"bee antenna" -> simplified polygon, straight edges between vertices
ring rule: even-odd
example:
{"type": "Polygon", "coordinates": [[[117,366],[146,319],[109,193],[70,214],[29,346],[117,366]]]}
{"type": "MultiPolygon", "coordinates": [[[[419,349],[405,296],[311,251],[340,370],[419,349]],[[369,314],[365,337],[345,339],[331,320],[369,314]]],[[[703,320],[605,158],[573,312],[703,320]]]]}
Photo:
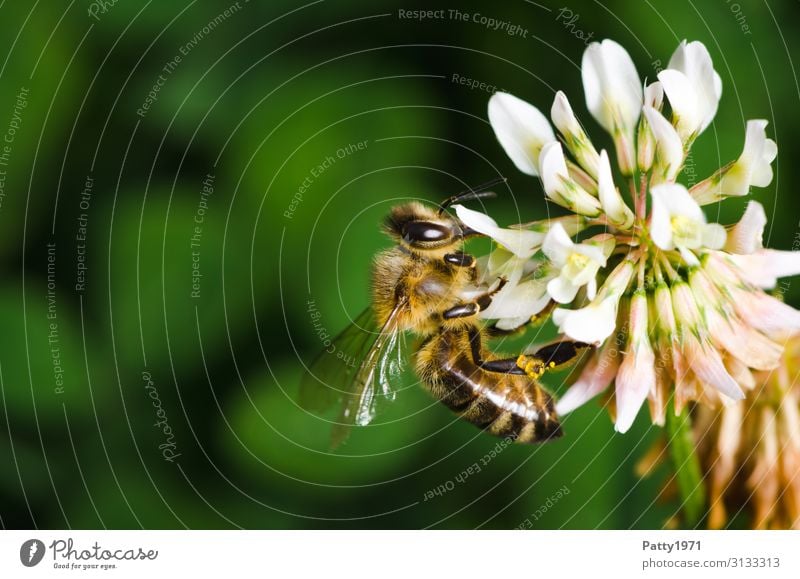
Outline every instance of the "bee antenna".
{"type": "Polygon", "coordinates": [[[448,198],[440,204],[438,214],[440,215],[448,208],[455,203],[487,198],[494,198],[497,194],[493,191],[488,191],[489,188],[506,182],[507,178],[503,177],[499,177],[482,184],[476,187],[470,188],[448,198]]]}

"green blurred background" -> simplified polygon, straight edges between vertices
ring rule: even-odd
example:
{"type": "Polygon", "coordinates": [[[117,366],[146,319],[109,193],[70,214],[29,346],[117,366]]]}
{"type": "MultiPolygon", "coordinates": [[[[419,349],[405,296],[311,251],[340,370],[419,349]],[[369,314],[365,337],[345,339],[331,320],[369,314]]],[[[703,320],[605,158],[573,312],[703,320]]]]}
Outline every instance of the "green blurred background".
{"type": "MultiPolygon", "coordinates": [[[[392,204],[412,198],[435,202],[467,186],[508,175],[508,187],[487,208],[503,224],[547,215],[539,182],[518,173],[495,141],[485,115],[491,90],[503,88],[549,111],[554,91],[562,88],[601,146],[610,146],[584,108],[579,67],[585,39],[613,38],[628,48],[641,75],[653,79],[682,38],[705,42],[725,85],[717,120],[694,146],[695,181],[740,154],[746,119],[767,118],[780,149],[775,182],[755,195],[771,215],[768,244],[790,249],[797,231],[798,82],[793,62],[798,53],[799,12],[797,1],[633,2],[459,2],[467,20],[446,16],[420,22],[400,16],[400,10],[436,9],[435,3],[322,1],[305,4],[285,1],[105,2],[39,0],[1,3],[0,128],[0,187],[0,523],[3,527],[218,528],[518,528],[659,528],[679,508],[675,500],[655,500],[665,473],[642,482],[632,474],[635,463],[658,435],[643,412],[628,435],[618,436],[600,405],[593,402],[566,418],[564,439],[539,447],[510,446],[492,455],[498,441],[455,419],[411,378],[376,424],[357,430],[337,453],[327,453],[328,423],[302,410],[293,402],[303,368],[322,347],[319,329],[334,335],[367,305],[370,257],[387,243],[376,226],[392,204]],[[518,27],[493,30],[480,16],[518,27]],[[481,472],[460,476],[477,462],[481,472]],[[485,83],[472,89],[462,78],[485,83]]],[[[709,217],[727,224],[738,219],[747,200],[709,207],[709,217]]],[[[524,340],[543,341],[553,333],[547,325],[524,340]]],[[[800,291],[790,283],[786,300],[799,305],[800,291]]],[[[561,391],[563,376],[550,376],[549,386],[561,391]]]]}

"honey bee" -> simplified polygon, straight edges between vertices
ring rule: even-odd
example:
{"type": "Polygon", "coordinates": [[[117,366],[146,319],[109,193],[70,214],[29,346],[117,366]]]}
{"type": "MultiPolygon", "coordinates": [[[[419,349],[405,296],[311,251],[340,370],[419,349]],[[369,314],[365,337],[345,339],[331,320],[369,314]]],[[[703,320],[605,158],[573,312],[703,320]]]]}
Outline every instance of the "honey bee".
{"type": "Polygon", "coordinates": [[[431,394],[461,417],[493,435],[511,438],[520,443],[534,443],[559,437],[563,433],[554,408],[554,397],[536,379],[548,369],[560,367],[572,361],[587,344],[562,340],[540,348],[534,354],[503,358],[489,351],[484,344],[489,336],[502,333],[494,328],[484,328],[477,315],[491,304],[492,298],[507,282],[499,277],[487,290],[477,289],[476,259],[462,250],[467,238],[479,235],[445,211],[454,203],[494,196],[493,192],[482,190],[495,182],[451,197],[435,208],[414,201],[394,207],[384,221],[384,230],[396,245],[377,254],[372,273],[372,304],[313,362],[300,385],[300,403],[306,409],[320,411],[339,401],[340,410],[332,432],[332,448],[341,444],[352,425],[366,425],[373,420],[380,402],[394,400],[394,386],[405,365],[404,336],[409,330],[421,339],[414,356],[416,373],[431,394]]]}

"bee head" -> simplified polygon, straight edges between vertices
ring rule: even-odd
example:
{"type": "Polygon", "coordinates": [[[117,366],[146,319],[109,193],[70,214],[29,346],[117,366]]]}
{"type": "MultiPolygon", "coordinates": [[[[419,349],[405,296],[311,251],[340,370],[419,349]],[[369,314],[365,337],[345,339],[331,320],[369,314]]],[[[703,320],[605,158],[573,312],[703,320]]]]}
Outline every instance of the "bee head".
{"type": "Polygon", "coordinates": [[[458,223],[446,213],[440,213],[435,209],[416,202],[410,202],[393,208],[384,223],[384,228],[388,235],[400,244],[410,250],[416,252],[432,251],[450,246],[461,241],[463,236],[462,230],[458,223]]]}

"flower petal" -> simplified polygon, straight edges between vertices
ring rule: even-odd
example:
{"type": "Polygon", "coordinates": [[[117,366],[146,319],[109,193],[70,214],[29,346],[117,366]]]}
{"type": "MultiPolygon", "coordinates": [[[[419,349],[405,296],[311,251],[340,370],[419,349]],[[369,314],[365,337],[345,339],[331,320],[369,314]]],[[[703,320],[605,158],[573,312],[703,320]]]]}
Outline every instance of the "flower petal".
{"type": "Polygon", "coordinates": [[[698,134],[706,129],[713,119],[716,113],[722,90],[722,84],[720,76],[714,69],[712,60],[708,51],[701,42],[695,41],[688,43],[684,40],[675,51],[670,60],[668,68],[680,71],[689,79],[694,91],[700,118],[700,123],[698,129],[698,134]]]}
{"type": "Polygon", "coordinates": [[[800,274],[800,251],[786,251],[766,249],[761,249],[748,255],[732,255],[728,257],[740,269],[743,277],[752,284],[765,289],[773,289],[777,284],[778,278],[788,277],[800,274]]]}
{"type": "Polygon", "coordinates": [[[606,151],[602,150],[599,157],[598,170],[598,196],[603,210],[612,224],[621,229],[628,229],[634,224],[634,215],[632,211],[625,203],[618,189],[615,187],[610,163],[608,155],[606,151]]]}
{"type": "Polygon", "coordinates": [[[724,167],[707,179],[699,183],[692,188],[692,195],[702,204],[707,204],[728,196],[743,196],[748,194],[751,186],[766,187],[772,182],[773,172],[771,165],[777,154],[777,144],[766,136],[767,120],[750,120],[747,124],[745,142],[742,154],[736,161],[724,167]]]}
{"type": "Polygon", "coordinates": [[[527,174],[534,176],[538,175],[539,156],[541,149],[545,144],[557,140],[546,117],[534,106],[510,94],[503,92],[497,92],[489,99],[488,112],[490,123],[500,144],[519,170],[527,174]]]}
{"type": "Polygon", "coordinates": [[[652,198],[652,204],[650,230],[650,236],[656,246],[664,250],[673,250],[674,246],[670,213],[665,201],[665,197],[669,195],[669,191],[659,191],[655,188],[651,190],[652,198]]]}
{"type": "Polygon", "coordinates": [[[522,258],[528,258],[538,251],[544,236],[538,232],[521,229],[508,229],[500,228],[492,218],[485,214],[467,208],[461,205],[454,205],[453,207],[459,220],[465,225],[473,230],[490,237],[509,251],[522,258]]]}
{"type": "Polygon", "coordinates": [[[557,91],[551,110],[551,117],[554,125],[563,136],[568,148],[575,158],[591,178],[597,178],[597,172],[598,154],[595,148],[579,123],[566,96],[562,91],[557,91]]]}
{"type": "Polygon", "coordinates": [[[740,220],[728,233],[728,237],[725,246],[725,250],[731,253],[740,254],[751,254],[763,247],[763,235],[767,220],[763,206],[756,201],[750,201],[745,212],[740,220]]]}
{"type": "Polygon", "coordinates": [[[548,198],[560,205],[574,212],[590,216],[597,216],[600,212],[600,205],[599,201],[579,186],[570,176],[563,150],[560,142],[554,142],[546,145],[542,148],[540,159],[540,171],[543,187],[548,198]]]}
{"type": "Polygon", "coordinates": [[[566,232],[564,228],[560,223],[555,223],[545,237],[542,246],[543,253],[549,258],[552,263],[558,267],[563,266],[575,248],[575,244],[566,232]]]}
{"type": "Polygon", "coordinates": [[[542,311],[550,303],[550,298],[547,294],[547,284],[538,279],[524,281],[512,286],[506,286],[494,295],[490,306],[480,313],[479,317],[486,319],[497,319],[524,318],[528,320],[534,315],[542,311]]]}
{"type": "Polygon", "coordinates": [[[573,301],[580,287],[579,285],[574,284],[564,276],[562,275],[549,281],[547,285],[547,292],[554,301],[563,304],[569,303],[573,301]]]}
{"type": "Polygon", "coordinates": [[[641,407],[651,391],[655,391],[656,383],[655,356],[648,335],[648,315],[647,298],[643,291],[635,294],[631,300],[629,321],[630,327],[629,347],[617,374],[615,383],[616,413],[615,430],[621,433],[627,432],[632,425],[641,407]]]}
{"type": "Polygon", "coordinates": [[[584,52],[581,69],[587,107],[591,113],[604,129],[613,135],[618,132],[632,133],[639,117],[643,96],[641,81],[631,57],[624,48],[614,41],[606,39],[599,43],[591,43],[584,52]]]}
{"type": "Polygon", "coordinates": [[[664,94],[663,87],[660,82],[654,82],[644,88],[644,105],[652,108],[660,112],[663,102],[663,98],[664,94]]]}
{"type": "Polygon", "coordinates": [[[553,313],[554,323],[559,327],[560,331],[572,339],[587,343],[600,343],[610,336],[616,328],[616,324],[618,301],[608,299],[593,303],[583,308],[575,310],[568,310],[558,307],[553,313]]]}
{"type": "Polygon", "coordinates": [[[666,181],[674,181],[681,169],[684,159],[684,148],[679,134],[669,121],[658,111],[652,107],[644,106],[643,111],[656,142],[656,168],[653,174],[654,184],[662,183],[666,181]]]}
{"type": "Polygon", "coordinates": [[[736,382],[727,371],[717,350],[707,342],[701,342],[690,334],[684,343],[683,353],[690,367],[697,377],[704,383],[714,387],[721,393],[734,400],[740,400],[744,398],[744,393],[736,382]]]}
{"type": "Polygon", "coordinates": [[[634,267],[629,261],[624,261],[617,266],[608,277],[594,300],[584,308],[573,310],[558,308],[553,312],[553,321],[559,327],[560,331],[575,340],[590,343],[601,343],[612,334],[616,328],[617,312],[620,298],[626,289],[633,275],[634,267]]]}
{"type": "Polygon", "coordinates": [[[609,340],[589,360],[578,378],[557,402],[556,411],[558,415],[566,414],[581,406],[604,390],[609,386],[616,375],[619,365],[620,354],[613,340],[609,340]]]}
{"type": "Polygon", "coordinates": [[[681,139],[685,143],[698,134],[703,121],[701,109],[698,102],[698,96],[691,80],[681,71],[670,69],[665,69],[658,74],[658,78],[670,103],[673,116],[673,123],[681,139]]]}
{"type": "Polygon", "coordinates": [[[702,233],[702,243],[704,248],[717,250],[722,248],[725,244],[727,236],[727,232],[723,226],[717,223],[709,223],[704,226],[702,233]]]}

